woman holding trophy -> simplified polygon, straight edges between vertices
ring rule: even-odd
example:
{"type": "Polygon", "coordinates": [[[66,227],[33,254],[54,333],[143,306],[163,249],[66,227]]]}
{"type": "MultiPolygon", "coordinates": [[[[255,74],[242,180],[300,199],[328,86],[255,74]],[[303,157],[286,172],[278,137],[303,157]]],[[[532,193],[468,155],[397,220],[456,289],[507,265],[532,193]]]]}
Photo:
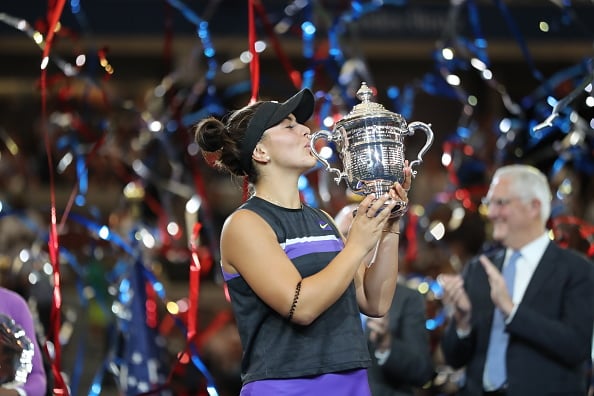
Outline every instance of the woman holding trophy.
{"type": "Polygon", "coordinates": [[[382,317],[390,307],[398,275],[399,216],[392,215],[393,208],[407,205],[412,172],[406,161],[402,183],[394,182],[386,193],[367,195],[358,206],[347,239],[341,235],[329,215],[302,202],[298,186],[299,175],[315,166],[317,159],[311,153],[310,129],[304,125],[314,111],[314,95],[305,88],[284,102],[260,101],[233,112],[224,122],[212,117],[203,120],[196,126],[196,140],[203,152],[216,154],[216,166],[250,182],[252,196],[227,218],[221,232],[221,267],[228,288],[242,343],[242,396],[323,394],[327,396],[370,395],[367,374],[370,359],[359,313],[382,317]]]}

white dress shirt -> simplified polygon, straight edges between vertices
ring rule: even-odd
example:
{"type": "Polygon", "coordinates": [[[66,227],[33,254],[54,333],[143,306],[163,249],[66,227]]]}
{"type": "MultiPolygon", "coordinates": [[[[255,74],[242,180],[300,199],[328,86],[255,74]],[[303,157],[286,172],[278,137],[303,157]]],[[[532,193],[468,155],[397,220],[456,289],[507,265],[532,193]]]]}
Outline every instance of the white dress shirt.
{"type": "MultiPolygon", "coordinates": [[[[506,319],[506,324],[511,321],[525,293],[529,283],[535,270],[551,240],[546,232],[538,238],[526,245],[520,249],[521,257],[517,259],[512,301],[514,306],[510,314],[506,319]]],[[[504,266],[506,266],[514,250],[508,248],[505,256],[504,266]]]]}

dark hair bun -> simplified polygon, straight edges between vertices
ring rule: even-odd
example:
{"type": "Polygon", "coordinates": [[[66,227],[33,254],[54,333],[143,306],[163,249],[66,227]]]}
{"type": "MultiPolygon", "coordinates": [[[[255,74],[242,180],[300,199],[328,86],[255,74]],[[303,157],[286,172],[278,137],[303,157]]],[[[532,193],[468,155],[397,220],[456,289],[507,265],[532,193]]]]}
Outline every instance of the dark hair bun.
{"type": "Polygon", "coordinates": [[[225,129],[224,123],[213,117],[209,117],[199,122],[199,123],[196,127],[196,142],[204,152],[214,152],[222,148],[225,129]]]}

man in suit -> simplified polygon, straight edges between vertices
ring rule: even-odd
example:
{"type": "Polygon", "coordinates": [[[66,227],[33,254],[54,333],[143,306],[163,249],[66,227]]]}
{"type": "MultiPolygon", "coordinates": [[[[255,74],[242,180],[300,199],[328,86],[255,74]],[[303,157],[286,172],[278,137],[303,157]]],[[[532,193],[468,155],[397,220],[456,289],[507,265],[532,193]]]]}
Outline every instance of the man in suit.
{"type": "Polygon", "coordinates": [[[444,302],[452,307],[453,315],[441,343],[446,362],[455,368],[466,367],[465,382],[460,392],[462,396],[501,395],[509,396],[586,395],[586,368],[591,348],[594,314],[594,272],[592,263],[575,251],[564,249],[550,239],[546,226],[551,206],[551,195],[547,178],[536,168],[525,165],[509,165],[498,169],[494,174],[485,202],[494,240],[500,242],[502,248],[474,259],[465,266],[462,275],[440,275],[439,280],[444,290],[444,302]]]}

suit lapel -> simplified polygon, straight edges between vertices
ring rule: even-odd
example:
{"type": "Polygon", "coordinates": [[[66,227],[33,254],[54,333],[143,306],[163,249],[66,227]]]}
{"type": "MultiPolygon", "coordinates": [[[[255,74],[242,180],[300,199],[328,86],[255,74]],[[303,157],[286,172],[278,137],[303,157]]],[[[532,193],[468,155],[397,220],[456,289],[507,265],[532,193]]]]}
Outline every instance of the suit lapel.
{"type": "MultiPolygon", "coordinates": [[[[503,264],[505,257],[506,249],[498,249],[498,250],[488,254],[486,254],[487,258],[495,265],[500,272],[501,272],[503,265],[503,264]]],[[[485,271],[485,275],[486,277],[486,273],[485,271]]]]}
{"type": "Polygon", "coordinates": [[[556,259],[558,252],[557,246],[550,241],[529,282],[522,301],[529,301],[534,298],[540,289],[547,280],[551,278],[551,273],[554,272],[556,259]]]}

